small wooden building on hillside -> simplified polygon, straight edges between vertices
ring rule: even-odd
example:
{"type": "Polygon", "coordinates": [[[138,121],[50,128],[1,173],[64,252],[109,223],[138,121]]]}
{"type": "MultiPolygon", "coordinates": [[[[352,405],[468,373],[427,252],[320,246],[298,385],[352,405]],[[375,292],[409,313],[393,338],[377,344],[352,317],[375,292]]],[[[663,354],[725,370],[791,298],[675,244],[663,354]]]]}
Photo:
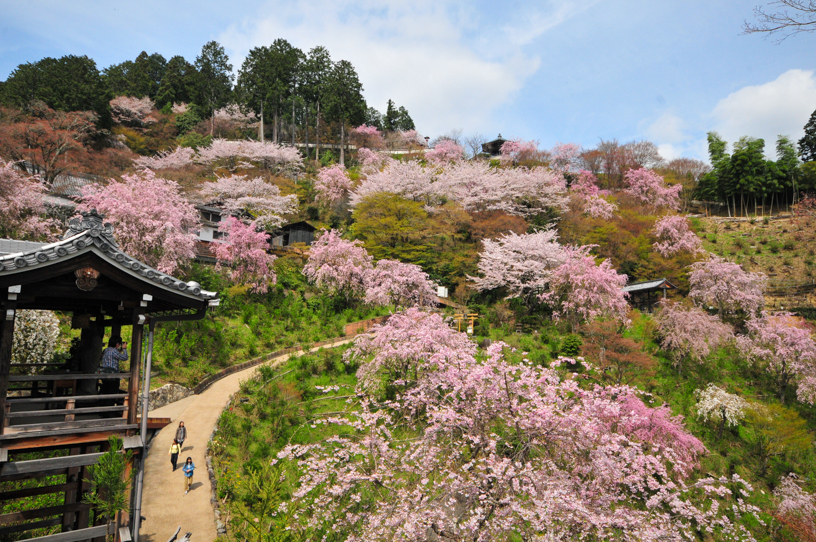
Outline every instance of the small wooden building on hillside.
{"type": "Polygon", "coordinates": [[[286,247],[298,243],[303,243],[308,246],[312,244],[314,240],[317,228],[306,221],[301,221],[282,226],[272,233],[269,240],[270,245],[275,248],[286,247]]]}
{"type": "MultiPolygon", "coordinates": [[[[198,283],[183,281],[148,266],[119,249],[110,226],[95,211],[69,221],[70,228],[59,242],[44,244],[4,240],[0,246],[0,334],[0,502],[20,501],[33,496],[57,496],[58,505],[0,513],[0,538],[46,527],[59,527],[60,534],[31,539],[41,542],[66,542],[105,539],[105,520],[82,500],[88,489],[86,469],[97,462],[111,434],[124,438],[125,447],[135,451],[133,468],[138,468],[144,448],[146,418],[140,426],[137,419],[137,401],[143,357],[148,361],[141,389],[149,389],[150,344],[145,355],[145,339],[161,321],[202,319],[208,307],[218,304],[217,293],[203,290],[198,283]],[[63,311],[72,315],[73,326],[82,330],[74,358],[64,365],[34,372],[27,366],[12,367],[12,342],[17,312],[23,309],[63,311]],[[97,372],[105,336],[122,336],[129,345],[129,366],[120,373],[102,374],[97,372]],[[126,390],[103,394],[97,391],[97,386],[113,380],[126,382],[126,390]],[[28,479],[38,480],[25,488],[8,490],[9,482],[28,479]],[[31,460],[29,452],[45,452],[44,457],[31,460]]],[[[130,514],[123,514],[118,524],[128,526],[119,533],[126,539],[138,529],[141,491],[132,491],[130,514]]]]}
{"type": "Polygon", "coordinates": [[[642,311],[653,312],[654,302],[667,298],[667,290],[677,290],[677,287],[665,278],[628,284],[627,286],[623,287],[623,291],[629,293],[629,302],[636,308],[642,311]]]}
{"type": "Polygon", "coordinates": [[[490,158],[497,157],[501,155],[501,146],[508,140],[504,139],[500,133],[495,140],[482,144],[482,152],[490,158]]]}

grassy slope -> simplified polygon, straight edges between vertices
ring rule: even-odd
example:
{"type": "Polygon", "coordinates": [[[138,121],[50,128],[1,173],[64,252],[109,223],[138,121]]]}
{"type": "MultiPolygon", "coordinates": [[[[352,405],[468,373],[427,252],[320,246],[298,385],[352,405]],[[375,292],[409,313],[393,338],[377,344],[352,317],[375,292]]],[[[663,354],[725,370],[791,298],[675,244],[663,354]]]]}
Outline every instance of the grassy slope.
{"type": "MultiPolygon", "coordinates": [[[[233,521],[231,533],[239,538],[246,535],[241,529],[247,523],[242,520],[241,511],[259,504],[258,494],[251,489],[254,469],[263,469],[285,443],[313,443],[325,439],[332,430],[311,421],[327,413],[344,411],[355,408],[343,398],[329,400],[315,387],[336,384],[342,387],[333,395],[346,396],[355,386],[354,367],[344,366],[338,351],[324,351],[291,362],[277,373],[265,372],[258,381],[246,383],[233,406],[223,415],[218,435],[214,442],[215,466],[219,481],[218,491],[233,521]]],[[[638,341],[656,362],[655,373],[635,375],[634,384],[653,395],[656,404],[668,403],[676,414],[684,415],[688,430],[702,440],[710,452],[701,462],[698,474],[730,475],[735,473],[748,480],[755,488],[749,502],[767,511],[772,509],[771,491],[781,476],[791,471],[811,480],[816,480],[816,458],[812,449],[796,455],[783,455],[772,459],[767,474],[759,475],[757,458],[751,443],[743,428],[726,429],[722,439],[718,441],[716,427],[695,419],[693,391],[713,381],[753,401],[768,404],[775,403],[768,380],[762,372],[745,364],[731,351],[721,350],[705,365],[684,367],[680,374],[651,338],[652,318],[635,315],[634,324],[626,335],[638,341]]],[[[508,327],[489,329],[490,338],[504,340],[518,350],[507,357],[518,362],[525,357],[536,363],[546,364],[559,353],[566,337],[553,326],[547,326],[534,334],[513,333],[508,327]]],[[[768,514],[763,514],[764,527],[749,517],[745,520],[759,540],[793,540],[788,533],[781,531],[768,514]]],[[[810,432],[816,430],[816,409],[796,403],[789,407],[807,421],[810,432]]],[[[291,494],[296,474],[287,472],[286,481],[277,491],[278,499],[287,499],[291,494]]]]}

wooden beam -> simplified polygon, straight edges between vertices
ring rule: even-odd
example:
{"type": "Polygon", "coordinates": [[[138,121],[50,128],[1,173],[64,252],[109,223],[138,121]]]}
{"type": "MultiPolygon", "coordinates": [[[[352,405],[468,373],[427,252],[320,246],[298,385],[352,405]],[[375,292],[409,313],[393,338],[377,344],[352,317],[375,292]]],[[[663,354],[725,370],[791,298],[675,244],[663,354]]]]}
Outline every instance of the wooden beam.
{"type": "Polygon", "coordinates": [[[73,488],[77,484],[73,483],[64,483],[55,485],[36,487],[9,491],[0,493],[0,502],[3,502],[15,499],[62,492],[73,488]]]}
{"type": "Polygon", "coordinates": [[[126,379],[130,378],[130,373],[102,373],[96,374],[63,373],[59,374],[22,375],[11,375],[7,378],[9,382],[53,381],[62,380],[87,380],[100,379],[104,380],[115,379],[126,379]]]}
{"type": "MultiPolygon", "coordinates": [[[[0,536],[2,536],[14,533],[52,526],[60,525],[62,521],[60,517],[55,519],[51,519],[5,527],[0,527],[0,536]]],[[[27,539],[30,540],[40,540],[38,539],[27,539]]]]}
{"type": "Polygon", "coordinates": [[[65,469],[69,468],[96,464],[103,453],[95,453],[40,459],[17,461],[4,463],[0,468],[0,476],[10,476],[14,475],[65,469]]]}
{"type": "MultiPolygon", "coordinates": [[[[107,525],[101,525],[92,527],[40,537],[27,539],[27,542],[80,542],[100,537],[107,536],[107,525]]],[[[60,520],[55,523],[51,525],[59,524],[60,520]]]]}
{"type": "MultiPolygon", "coordinates": [[[[24,449],[28,447],[34,448],[41,447],[29,442],[19,446],[15,446],[10,443],[5,445],[6,441],[25,439],[48,438],[52,437],[69,436],[82,433],[88,433],[106,431],[105,435],[115,434],[119,434],[131,429],[138,429],[139,424],[126,424],[124,425],[112,425],[108,427],[100,426],[84,426],[56,429],[33,432],[22,432],[8,433],[0,435],[0,442],[4,442],[3,446],[9,449],[24,449]]],[[[110,419],[111,422],[121,423],[122,419],[110,419]]],[[[46,444],[42,446],[53,446],[56,444],[46,444]]],[[[101,441],[108,440],[106,435],[101,441]]],[[[58,424],[63,426],[68,424],[58,424]]]]}
{"type": "MultiPolygon", "coordinates": [[[[7,414],[7,418],[21,418],[32,417],[55,416],[61,416],[102,413],[103,412],[122,412],[128,408],[120,405],[118,406],[110,406],[92,407],[68,409],[39,410],[35,411],[26,411],[12,412],[7,414]]],[[[65,421],[74,421],[70,420],[65,421]]]]}
{"type": "Polygon", "coordinates": [[[92,428],[99,428],[121,426],[126,425],[126,420],[119,418],[112,418],[108,419],[102,419],[84,420],[68,422],[63,421],[34,424],[17,425],[6,428],[6,432],[2,437],[19,434],[39,432],[48,432],[52,430],[92,428]]]}
{"type": "Polygon", "coordinates": [[[92,505],[85,503],[72,503],[74,504],[64,505],[13,512],[4,514],[0,514],[0,525],[6,525],[10,523],[24,521],[57,515],[61,515],[66,512],[75,512],[85,508],[90,509],[92,505]]]}
{"type": "Polygon", "coordinates": [[[14,397],[10,397],[6,399],[7,404],[22,404],[45,403],[51,403],[71,401],[83,402],[88,401],[93,401],[105,399],[123,399],[127,397],[127,394],[105,394],[101,395],[85,395],[54,397],[26,397],[20,398],[14,397]]]}
{"type": "Polygon", "coordinates": [[[71,445],[101,443],[106,441],[110,435],[124,436],[127,431],[138,429],[138,424],[129,424],[124,426],[112,428],[107,430],[96,428],[77,429],[61,431],[52,431],[45,435],[18,434],[0,436],[3,447],[9,450],[40,450],[50,448],[63,448],[71,445]]]}
{"type": "MultiPolygon", "coordinates": [[[[165,427],[170,424],[172,420],[169,418],[152,418],[148,417],[147,424],[148,429],[161,429],[165,427]]],[[[136,421],[140,423],[142,417],[138,417],[136,421]]]]}

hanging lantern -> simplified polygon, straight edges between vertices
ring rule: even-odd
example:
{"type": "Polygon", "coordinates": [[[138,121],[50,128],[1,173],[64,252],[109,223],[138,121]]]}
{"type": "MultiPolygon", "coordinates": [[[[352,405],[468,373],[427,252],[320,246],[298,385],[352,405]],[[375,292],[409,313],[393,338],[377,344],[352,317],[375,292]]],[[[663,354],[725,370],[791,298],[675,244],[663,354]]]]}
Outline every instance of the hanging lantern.
{"type": "Polygon", "coordinates": [[[79,289],[83,291],[92,291],[98,284],[97,280],[100,275],[99,271],[91,267],[86,267],[84,268],[80,268],[75,271],[75,276],[77,277],[76,284],[79,289]]]}

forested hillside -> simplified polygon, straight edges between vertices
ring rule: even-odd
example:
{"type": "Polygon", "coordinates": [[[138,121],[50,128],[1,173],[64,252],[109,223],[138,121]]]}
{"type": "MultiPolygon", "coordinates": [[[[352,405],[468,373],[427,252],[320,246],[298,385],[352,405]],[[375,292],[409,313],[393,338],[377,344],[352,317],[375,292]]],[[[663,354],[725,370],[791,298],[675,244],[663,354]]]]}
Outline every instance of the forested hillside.
{"type": "MultiPolygon", "coordinates": [[[[113,226],[120,248],[150,266],[220,292],[222,305],[203,320],[162,326],[156,346],[157,381],[191,385],[222,368],[268,351],[342,335],[344,324],[388,313],[391,317],[344,351],[321,351],[250,379],[223,415],[211,446],[227,537],[237,540],[816,540],[816,409],[816,347],[813,273],[816,175],[813,118],[798,146],[781,136],[774,161],[764,156],[764,141],[745,137],[731,147],[715,133],[709,134],[710,164],[686,158],[664,161],[653,142],[602,140],[594,149],[568,143],[543,150],[536,141],[499,140],[494,154],[483,151],[484,138],[453,131],[428,142],[418,134],[407,110],[388,101],[384,115],[367,104],[354,67],[318,46],[305,53],[281,39],[251,50],[233,81],[233,67],[219,43],[207,43],[195,61],[144,54],[100,71],[88,57],[48,58],[18,67],[0,87],[0,237],[44,241],[62,234],[66,217],[96,208],[113,226]],[[195,203],[222,212],[207,264],[194,261],[201,246],[196,232],[208,223],[195,203]],[[312,244],[269,245],[283,225],[305,221],[319,231],[312,244]],[[67,209],[54,204],[57,185],[68,172],[85,180],[67,209]],[[663,278],[672,286],[646,294],[631,285],[663,278]],[[437,299],[440,286],[448,289],[450,300],[437,299]]],[[[56,314],[36,333],[62,336],[23,364],[63,359],[70,347],[69,316],[56,314]]]]}

